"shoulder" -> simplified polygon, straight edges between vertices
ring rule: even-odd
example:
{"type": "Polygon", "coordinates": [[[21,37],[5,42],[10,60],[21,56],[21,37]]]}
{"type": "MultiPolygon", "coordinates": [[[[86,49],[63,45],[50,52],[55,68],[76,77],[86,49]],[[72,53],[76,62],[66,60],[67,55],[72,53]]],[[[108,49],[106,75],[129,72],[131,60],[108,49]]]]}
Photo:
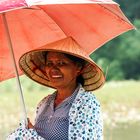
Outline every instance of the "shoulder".
{"type": "Polygon", "coordinates": [[[36,113],[38,114],[39,112],[43,112],[42,111],[48,102],[48,100],[54,95],[52,94],[49,95],[45,97],[38,103],[36,113]]]}
{"type": "Polygon", "coordinates": [[[89,91],[84,91],[86,90],[82,87],[80,87],[79,91],[77,96],[78,100],[82,100],[82,102],[95,104],[97,105],[101,105],[100,104],[98,100],[94,94],[93,92],[89,91]]]}
{"type": "Polygon", "coordinates": [[[89,108],[95,110],[95,107],[97,111],[100,107],[100,103],[98,99],[96,97],[93,92],[86,91],[84,95],[82,96],[84,104],[89,107],[91,107],[89,108]]]}
{"type": "Polygon", "coordinates": [[[49,97],[51,96],[49,95],[45,97],[38,103],[37,108],[38,109],[45,103],[47,102],[49,97]]]}

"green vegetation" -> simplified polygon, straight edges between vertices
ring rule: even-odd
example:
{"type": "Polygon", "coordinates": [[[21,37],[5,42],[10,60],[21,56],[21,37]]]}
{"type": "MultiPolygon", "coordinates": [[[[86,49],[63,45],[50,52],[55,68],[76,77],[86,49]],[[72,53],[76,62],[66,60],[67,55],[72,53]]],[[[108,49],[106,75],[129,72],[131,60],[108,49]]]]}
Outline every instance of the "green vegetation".
{"type": "Polygon", "coordinates": [[[108,82],[104,87],[96,91],[95,93],[98,99],[100,100],[102,108],[104,123],[104,132],[105,140],[139,140],[140,136],[140,110],[139,105],[140,107],[140,82],[132,81],[126,81],[120,82],[111,81],[113,82],[108,82]]]}
{"type": "Polygon", "coordinates": [[[139,73],[140,67],[140,62],[139,64],[140,56],[140,31],[140,1],[134,0],[114,0],[119,3],[122,10],[131,22],[133,23],[136,28],[136,30],[130,31],[121,35],[110,41],[103,46],[99,49],[93,53],[91,54],[91,58],[101,66],[106,73],[107,68],[108,69],[107,78],[107,80],[129,80],[133,79],[138,80],[140,79],[140,71],[139,73]]]}
{"type": "MultiPolygon", "coordinates": [[[[136,81],[127,81],[119,82],[111,81],[113,82],[108,82],[100,89],[94,92],[94,93],[97,97],[99,101],[100,99],[102,109],[104,122],[104,132],[105,140],[139,140],[140,134],[139,132],[140,128],[140,107],[139,109],[140,103],[140,93],[139,95],[140,87],[140,82],[136,81]]],[[[16,89],[16,85],[15,78],[11,80],[7,81],[0,84],[0,100],[1,98],[0,107],[0,139],[4,140],[6,136],[7,135],[17,127],[19,123],[22,118],[22,110],[19,97],[18,92],[16,89]]],[[[53,92],[52,91],[52,90],[39,85],[33,82],[29,79],[24,77],[21,77],[21,81],[23,89],[28,115],[31,119],[32,122],[34,122],[36,105],[43,97],[53,92]]]]}

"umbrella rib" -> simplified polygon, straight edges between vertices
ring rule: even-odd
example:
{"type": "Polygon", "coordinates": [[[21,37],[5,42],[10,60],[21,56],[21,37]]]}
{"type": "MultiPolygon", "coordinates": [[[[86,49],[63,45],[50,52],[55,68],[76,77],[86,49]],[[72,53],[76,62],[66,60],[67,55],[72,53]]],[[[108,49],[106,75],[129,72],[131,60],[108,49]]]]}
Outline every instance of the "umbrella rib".
{"type": "Polygon", "coordinates": [[[115,12],[101,4],[99,4],[99,5],[112,13],[118,17],[122,20],[126,22],[127,22],[127,23],[132,25],[129,21],[124,19],[117,14],[115,12]]]}
{"type": "Polygon", "coordinates": [[[27,7],[25,8],[22,9],[33,10],[41,10],[38,8],[27,7]]]}
{"type": "MultiPolygon", "coordinates": [[[[56,21],[46,12],[48,11],[46,11],[42,8],[40,7],[42,6],[38,6],[40,9],[41,10],[45,13],[54,21],[56,21]]],[[[57,26],[61,29],[65,36],[67,36],[67,35],[61,28],[57,23],[57,26]]]]}

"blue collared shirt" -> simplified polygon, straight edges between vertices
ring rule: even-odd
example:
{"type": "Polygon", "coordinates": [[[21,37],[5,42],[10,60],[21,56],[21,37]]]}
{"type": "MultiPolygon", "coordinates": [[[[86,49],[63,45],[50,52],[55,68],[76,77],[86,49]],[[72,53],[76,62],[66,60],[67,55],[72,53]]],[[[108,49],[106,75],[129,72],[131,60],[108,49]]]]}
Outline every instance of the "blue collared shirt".
{"type": "Polygon", "coordinates": [[[48,102],[45,107],[44,110],[39,117],[36,122],[35,127],[35,128],[39,135],[43,137],[47,140],[68,140],[68,136],[69,118],[69,111],[71,107],[72,103],[74,100],[80,87],[81,86],[78,86],[72,95],[67,98],[63,101],[55,108],[54,107],[54,102],[56,95],[56,93],[52,94],[49,98],[48,102]]]}

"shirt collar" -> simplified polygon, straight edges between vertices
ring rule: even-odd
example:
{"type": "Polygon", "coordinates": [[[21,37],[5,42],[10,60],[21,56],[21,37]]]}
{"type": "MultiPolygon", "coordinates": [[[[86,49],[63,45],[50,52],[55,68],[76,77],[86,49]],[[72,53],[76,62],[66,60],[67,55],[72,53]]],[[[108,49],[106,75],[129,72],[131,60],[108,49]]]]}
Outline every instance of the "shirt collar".
{"type": "MultiPolygon", "coordinates": [[[[82,85],[80,84],[78,84],[78,85],[71,96],[67,97],[65,100],[64,99],[62,103],[64,103],[64,102],[68,104],[71,104],[74,100],[78,92],[82,85]]],[[[52,100],[54,100],[56,96],[56,91],[53,95],[52,100]]]]}
{"type": "Polygon", "coordinates": [[[80,88],[80,84],[79,83],[77,87],[74,91],[73,94],[64,100],[63,102],[65,102],[69,103],[69,104],[73,102],[80,88]]]}

